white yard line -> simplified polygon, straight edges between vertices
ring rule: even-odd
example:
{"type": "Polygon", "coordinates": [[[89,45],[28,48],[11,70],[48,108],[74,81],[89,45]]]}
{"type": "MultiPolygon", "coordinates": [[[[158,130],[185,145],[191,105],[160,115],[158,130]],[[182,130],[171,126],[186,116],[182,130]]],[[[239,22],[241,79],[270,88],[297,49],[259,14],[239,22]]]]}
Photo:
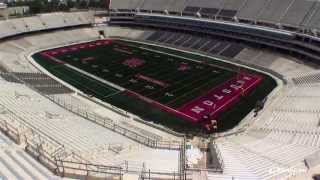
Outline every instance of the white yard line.
{"type": "Polygon", "coordinates": [[[85,71],[73,66],[69,64],[63,64],[66,66],[72,69],[89,77],[103,83],[108,85],[112,87],[121,91],[127,90],[126,89],[119,86],[115,84],[105,80],[96,76],[85,71]]]}
{"type": "MultiPolygon", "coordinates": [[[[138,47],[138,48],[149,51],[154,52],[161,54],[163,54],[174,57],[178,58],[183,59],[194,62],[201,64],[203,64],[203,61],[201,61],[185,57],[173,54],[160,51],[152,49],[139,46],[138,47]]],[[[209,66],[222,69],[226,71],[231,71],[233,70],[227,69],[227,68],[212,64],[207,64],[205,65],[209,66]]]]}

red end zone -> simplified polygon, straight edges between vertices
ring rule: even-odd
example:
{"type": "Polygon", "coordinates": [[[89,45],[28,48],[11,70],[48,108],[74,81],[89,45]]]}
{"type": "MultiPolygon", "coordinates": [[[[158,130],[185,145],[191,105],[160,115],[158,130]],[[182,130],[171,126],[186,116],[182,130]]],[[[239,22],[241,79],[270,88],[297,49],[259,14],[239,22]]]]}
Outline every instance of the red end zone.
{"type": "Polygon", "coordinates": [[[262,82],[263,78],[262,76],[244,73],[242,73],[233,78],[217,87],[214,88],[205,94],[195,99],[176,109],[171,108],[158,102],[152,100],[134,92],[127,90],[127,95],[134,96],[167,112],[174,114],[179,117],[186,119],[195,124],[200,124],[209,131],[213,130],[214,126],[216,126],[219,115],[230,108],[234,105],[240,100],[241,96],[245,96],[253,90],[262,82]]]}
{"type": "Polygon", "coordinates": [[[257,75],[247,74],[239,74],[227,82],[211,90],[206,94],[197,98],[177,109],[178,111],[183,113],[192,118],[191,120],[195,123],[200,123],[207,129],[211,129],[207,125],[214,126],[215,122],[216,124],[220,114],[228,109],[240,100],[241,96],[245,96],[253,90],[260,84],[263,79],[263,77],[257,75]]]}
{"type": "Polygon", "coordinates": [[[98,40],[93,42],[89,42],[73,45],[68,46],[54,49],[45,51],[44,51],[40,54],[47,57],[52,57],[63,54],[70,52],[79,51],[82,49],[94,48],[98,46],[108,45],[112,43],[112,40],[106,39],[104,40],[98,40]]]}

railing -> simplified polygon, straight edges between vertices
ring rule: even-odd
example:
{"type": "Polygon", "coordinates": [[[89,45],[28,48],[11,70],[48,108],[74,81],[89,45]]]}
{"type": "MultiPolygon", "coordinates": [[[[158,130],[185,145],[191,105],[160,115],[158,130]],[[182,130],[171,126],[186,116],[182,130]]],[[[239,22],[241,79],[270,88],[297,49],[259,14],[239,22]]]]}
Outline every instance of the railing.
{"type": "Polygon", "coordinates": [[[213,139],[214,138],[211,138],[210,143],[212,146],[211,148],[214,150],[217,156],[217,158],[219,162],[219,167],[216,168],[218,172],[219,171],[222,173],[224,169],[224,162],[220,151],[218,147],[213,139]]]}
{"type": "MultiPolygon", "coordinates": [[[[176,150],[180,150],[180,142],[174,141],[162,141],[156,140],[153,138],[138,134],[138,133],[121,126],[113,122],[111,119],[107,118],[103,118],[94,113],[88,112],[84,109],[82,109],[69,103],[67,103],[63,100],[53,95],[46,95],[41,92],[25,81],[14,74],[10,73],[12,76],[16,78],[25,83],[25,85],[37,92],[44,97],[48,98],[50,100],[54,103],[75,114],[91,121],[106,128],[122,135],[130,139],[147,146],[153,148],[161,149],[176,150]]],[[[22,121],[24,121],[23,118],[22,121]]]]}
{"type": "Polygon", "coordinates": [[[56,174],[56,168],[57,170],[56,162],[54,158],[55,157],[50,156],[50,154],[44,149],[42,145],[38,145],[38,144],[31,142],[33,141],[28,141],[25,148],[26,152],[36,159],[38,161],[43,165],[48,168],[48,169],[56,174]]]}
{"type": "Polygon", "coordinates": [[[111,119],[107,118],[103,118],[94,113],[88,112],[85,110],[71,104],[67,103],[63,100],[55,96],[45,96],[48,98],[53,102],[58,105],[66,109],[75,114],[91,121],[108,129],[118,133],[141,144],[145,145],[152,148],[162,149],[175,150],[180,150],[180,142],[172,141],[162,141],[156,140],[152,138],[138,134],[138,133],[123,127],[113,122],[111,119]]]}
{"type": "Polygon", "coordinates": [[[152,127],[168,133],[178,137],[182,137],[185,135],[180,133],[179,133],[164,127],[156,125],[157,124],[150,123],[146,121],[142,120],[135,116],[132,117],[130,113],[120,108],[113,106],[113,105],[102,102],[99,100],[95,98],[91,98],[86,95],[82,94],[83,93],[78,93],[78,95],[88,100],[98,104],[110,110],[127,118],[128,118],[131,116],[133,120],[137,121],[137,122],[145,124],[152,127]]]}
{"type": "Polygon", "coordinates": [[[147,170],[143,170],[140,175],[140,179],[145,180],[161,179],[172,180],[186,180],[190,179],[191,180],[191,174],[186,172],[181,173],[177,172],[158,172],[147,170]]]}
{"type": "Polygon", "coordinates": [[[41,131],[33,127],[34,129],[25,124],[27,122],[21,120],[21,118],[14,114],[10,111],[6,109],[6,115],[10,120],[9,122],[2,119],[0,119],[0,130],[4,132],[18,144],[24,143],[26,152],[29,154],[55,174],[61,176],[67,176],[71,177],[74,175],[86,177],[94,176],[95,177],[107,179],[112,176],[114,180],[115,179],[121,179],[123,172],[121,167],[113,166],[107,166],[92,164],[82,158],[73,152],[67,150],[59,143],[47,136],[42,133],[38,133],[41,131]],[[14,126],[23,127],[21,132],[14,126]],[[115,176],[121,178],[114,178],[115,176]]]}
{"type": "Polygon", "coordinates": [[[62,177],[71,177],[76,175],[77,177],[82,176],[88,178],[92,177],[96,178],[109,179],[122,179],[123,173],[122,167],[106,166],[95,164],[85,163],[73,161],[60,160],[56,160],[57,168],[57,175],[61,176],[62,177]]]}
{"type": "Polygon", "coordinates": [[[9,124],[4,120],[0,119],[0,130],[5,134],[12,140],[17,144],[18,144],[22,143],[20,141],[20,134],[18,130],[18,129],[13,126],[9,124]]]}
{"type": "MultiPolygon", "coordinates": [[[[64,147],[49,136],[44,133],[13,113],[12,119],[17,120],[22,126],[26,127],[22,133],[21,133],[13,128],[8,128],[5,122],[0,124],[0,128],[4,131],[9,131],[13,134],[18,134],[14,137],[20,142],[25,142],[25,148],[28,153],[34,157],[41,163],[56,174],[60,176],[79,177],[83,177],[85,178],[90,177],[106,179],[121,179],[124,173],[133,173],[140,174],[143,179],[152,179],[156,177],[163,177],[166,179],[180,179],[184,180],[187,175],[184,169],[184,160],[178,165],[183,167],[181,171],[177,172],[160,172],[148,170],[142,165],[137,165],[131,162],[126,161],[122,164],[118,166],[106,166],[97,164],[93,164],[85,160],[75,153],[71,151],[67,151],[64,147]]],[[[12,74],[10,74],[14,77],[21,80],[27,86],[41,95],[47,98],[56,104],[78,115],[105,127],[111,130],[147,146],[153,148],[174,150],[178,150],[183,158],[185,158],[185,151],[183,150],[185,145],[175,141],[158,141],[148,137],[139,134],[116,124],[110,119],[104,118],[68,103],[54,96],[45,95],[40,92],[29,84],[12,74]]]]}
{"type": "Polygon", "coordinates": [[[2,124],[6,125],[4,130],[2,131],[8,131],[8,135],[13,134],[16,138],[15,142],[18,144],[25,142],[28,140],[37,141],[39,145],[41,143],[54,144],[55,147],[59,147],[63,146],[58,142],[36,127],[35,127],[28,122],[24,119],[19,116],[9,109],[2,105],[2,106],[5,110],[6,115],[5,113],[6,118],[10,120],[10,122],[8,121],[2,120],[2,124]],[[15,127],[19,127],[21,132],[18,131],[20,130],[15,127]],[[12,124],[9,123],[11,122],[12,124]]]}

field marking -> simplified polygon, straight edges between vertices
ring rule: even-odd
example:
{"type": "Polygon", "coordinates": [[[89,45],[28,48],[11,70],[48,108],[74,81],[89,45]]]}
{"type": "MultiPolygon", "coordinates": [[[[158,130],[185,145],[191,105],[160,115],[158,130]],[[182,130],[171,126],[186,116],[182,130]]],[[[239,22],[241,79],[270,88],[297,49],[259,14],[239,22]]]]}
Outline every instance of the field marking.
{"type": "Polygon", "coordinates": [[[140,94],[130,90],[127,90],[127,93],[128,91],[131,95],[135,96],[141,100],[147,103],[155,106],[163,110],[170,110],[166,112],[170,113],[174,113],[175,115],[179,114],[177,115],[182,115],[184,118],[191,119],[194,121],[198,120],[197,119],[193,117],[188,115],[183,112],[176,109],[174,109],[166,105],[154,100],[144,96],[140,94]]]}
{"type": "Polygon", "coordinates": [[[68,67],[69,67],[69,68],[74,70],[78,72],[86,75],[91,78],[103,83],[108,85],[112,87],[121,91],[123,91],[126,89],[124,88],[123,88],[115,84],[105,80],[94,75],[78,68],[66,63],[67,64],[63,64],[68,67]]]}
{"type": "MultiPolygon", "coordinates": [[[[87,87],[83,87],[85,90],[89,90],[97,94],[98,95],[102,96],[104,97],[105,95],[99,91],[98,91],[95,89],[94,89],[87,87]]],[[[92,82],[93,82],[93,80],[80,73],[75,71],[73,72],[71,71],[73,73],[79,73],[79,77],[84,78],[82,79],[88,80],[92,82]]],[[[76,80],[72,78],[64,78],[68,81],[70,81],[78,85],[81,85],[81,82],[76,80]]],[[[61,75],[65,75],[59,71],[59,68],[61,67],[57,67],[50,69],[57,74],[61,75]]],[[[103,86],[101,87],[106,87],[107,89],[111,90],[113,89],[109,89],[111,88],[105,86],[105,84],[100,84],[103,86]]],[[[120,92],[122,91],[112,90],[116,92],[120,92]]],[[[65,69],[68,71],[69,71],[71,70],[69,69],[65,69]]],[[[113,94],[115,93],[110,93],[113,94]]]]}
{"type": "MultiPolygon", "coordinates": [[[[169,105],[176,102],[178,99],[182,98],[191,93],[195,93],[193,92],[200,89],[198,88],[203,88],[205,86],[209,83],[212,84],[210,83],[218,81],[218,77],[217,77],[213,79],[208,81],[208,83],[203,83],[196,88],[193,89],[180,95],[181,96],[178,96],[174,99],[166,103],[168,105],[169,105]]],[[[220,85],[220,84],[215,85],[217,86],[210,87],[212,88],[208,90],[204,93],[203,93],[199,95],[198,95],[192,99],[182,104],[183,107],[184,105],[190,103],[188,102],[195,100],[193,99],[198,99],[200,97],[204,96],[205,94],[206,93],[206,94],[214,88],[220,85]]],[[[227,79],[228,82],[231,79],[227,79]]],[[[179,108],[178,106],[177,109],[179,108]]],[[[230,78],[232,78],[231,76],[230,78]]]]}
{"type": "MultiPolygon", "coordinates": [[[[156,50],[155,50],[148,48],[139,46],[135,46],[141,49],[149,51],[154,52],[161,54],[166,54],[164,55],[172,56],[178,58],[183,59],[194,62],[201,64],[203,64],[213,67],[222,69],[226,71],[236,72],[234,70],[230,69],[229,69],[225,67],[220,66],[209,63],[205,63],[204,61],[197,60],[185,57],[179,55],[171,54],[173,53],[168,53],[156,50]]],[[[131,46],[133,45],[129,45],[127,46],[131,46]]],[[[176,50],[176,51],[180,52],[177,50],[176,50]]]]}
{"type": "MultiPolygon", "coordinates": [[[[227,103],[234,101],[234,99],[239,97],[240,95],[241,97],[241,93],[236,94],[233,98],[231,98],[225,103],[213,112],[211,113],[214,114],[220,110],[222,108],[223,108],[229,104],[227,103]]],[[[260,78],[258,78],[246,88],[242,91],[245,92],[253,86],[256,85],[257,82],[263,80],[260,78]]]]}
{"type": "MultiPolygon", "coordinates": [[[[101,82],[105,83],[115,88],[115,89],[119,89],[122,88],[123,90],[121,91],[125,90],[124,88],[120,87],[123,84],[117,85],[113,83],[109,84],[110,82],[104,80],[87,72],[82,70],[67,63],[65,65],[72,69],[73,69],[94,79],[101,82]],[[119,86],[120,88],[118,88],[119,86]]],[[[144,49],[150,51],[154,53],[163,54],[165,54],[171,57],[177,57],[180,59],[184,59],[201,64],[203,64],[201,61],[194,60],[180,56],[167,53],[155,50],[150,50],[150,49],[137,46],[134,48],[144,49]]],[[[187,93],[180,95],[182,96],[177,97],[173,100],[170,101],[171,104],[171,101],[175,101],[180,98],[185,96],[185,94],[190,94],[193,90],[190,92],[189,90],[187,93]]],[[[173,92],[175,92],[188,86],[186,85],[185,84],[182,88],[174,89],[173,92]]],[[[207,66],[225,70],[223,68],[215,67],[217,66],[212,66],[208,64],[205,64],[207,66]]],[[[137,92],[140,92],[145,90],[144,87],[143,89],[137,90],[137,92]]],[[[156,91],[161,91],[166,88],[160,88],[160,89],[156,91]]],[[[193,82],[189,83],[187,84],[189,85],[195,83],[193,82]]],[[[127,43],[126,46],[133,47],[129,45],[127,43]]],[[[159,74],[159,72],[154,73],[157,74],[159,74]]],[[[204,84],[200,85],[202,86],[206,85],[204,84]]],[[[227,71],[229,72],[231,70],[226,70],[227,71]]],[[[117,65],[113,65],[116,67],[117,67],[117,65]]],[[[167,69],[163,70],[166,71],[167,71],[167,69]]],[[[154,92],[150,93],[153,94],[154,92]]],[[[126,84],[128,83],[123,83],[126,84]]],[[[129,74],[128,76],[130,76],[129,74]]],[[[166,104],[168,104],[167,102],[166,104]]]]}
{"type": "MultiPolygon", "coordinates": [[[[190,81],[193,79],[197,79],[199,77],[202,77],[202,74],[207,74],[205,73],[211,71],[207,69],[205,70],[203,70],[199,72],[199,74],[198,72],[194,72],[194,73],[198,73],[197,75],[193,76],[194,77],[190,76],[185,76],[178,78],[178,76],[176,76],[174,77],[179,79],[175,80],[174,81],[174,85],[176,85],[176,86],[182,83],[184,84],[183,87],[184,88],[189,85],[192,84],[195,81],[190,81]],[[187,81],[188,82],[184,83],[183,82],[187,81]],[[189,84],[187,85],[185,85],[185,84],[189,84]],[[200,75],[201,73],[201,76],[200,75]]],[[[148,95],[154,95],[152,94],[158,93],[163,90],[167,89],[169,88],[163,88],[156,90],[156,91],[146,95],[150,96],[148,95]]],[[[169,92],[176,91],[178,89],[182,89],[180,88],[176,88],[170,91],[166,91],[169,92]]],[[[179,75],[179,76],[183,76],[181,75],[183,74],[179,75]]],[[[173,80],[172,78],[171,80],[173,80]]]]}
{"type": "MultiPolygon", "coordinates": [[[[129,39],[118,37],[109,37],[112,38],[114,40],[118,40],[126,42],[129,42],[137,44],[147,45],[155,47],[159,47],[165,49],[173,50],[179,52],[181,52],[185,54],[194,55],[207,58],[213,61],[222,62],[224,63],[233,65],[237,67],[243,67],[247,69],[253,70],[269,76],[273,78],[277,83],[277,85],[282,86],[278,88],[282,88],[284,81],[280,78],[276,76],[271,73],[257,68],[251,67],[251,66],[235,62],[229,61],[225,59],[204,54],[197,52],[184,50],[177,47],[171,47],[159,44],[148,42],[129,39]]],[[[213,65],[211,64],[209,63],[209,65],[213,65]]]]}
{"type": "Polygon", "coordinates": [[[103,98],[107,98],[118,94],[124,92],[122,91],[117,91],[115,92],[105,96],[103,96],[103,98]]]}

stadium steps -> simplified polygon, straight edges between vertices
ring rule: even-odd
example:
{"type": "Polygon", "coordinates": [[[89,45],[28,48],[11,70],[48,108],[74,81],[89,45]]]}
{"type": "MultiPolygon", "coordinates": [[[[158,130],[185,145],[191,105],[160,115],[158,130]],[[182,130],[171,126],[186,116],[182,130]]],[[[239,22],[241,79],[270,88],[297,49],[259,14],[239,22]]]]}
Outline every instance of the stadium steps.
{"type": "MultiPolygon", "coordinates": [[[[290,145],[284,145],[280,143],[275,144],[271,146],[272,140],[261,140],[256,143],[252,144],[251,148],[247,145],[241,144],[240,142],[236,142],[231,139],[236,139],[238,137],[233,137],[235,138],[229,139],[225,139],[224,143],[231,147],[236,155],[239,159],[261,179],[268,179],[280,175],[277,173],[270,173],[270,169],[278,167],[281,168],[285,168],[294,167],[302,161],[306,154],[311,154],[317,150],[317,148],[299,147],[292,144],[290,145]],[[260,142],[260,145],[256,144],[260,142]]],[[[288,174],[284,174],[281,176],[288,176],[288,174]]]]}
{"type": "Polygon", "coordinates": [[[292,79],[294,83],[298,85],[303,84],[309,84],[320,83],[320,73],[317,72],[317,73],[304,76],[295,78],[292,79]]]}
{"type": "Polygon", "coordinates": [[[258,50],[250,48],[247,48],[243,49],[237,56],[236,55],[234,59],[238,60],[243,62],[250,61],[259,55],[260,52],[258,50]]]}
{"type": "Polygon", "coordinates": [[[239,159],[251,170],[261,179],[268,179],[273,177],[275,175],[269,173],[269,170],[274,167],[284,167],[280,165],[262,157],[261,156],[251,152],[249,152],[241,147],[232,145],[232,147],[234,147],[237,152],[236,152],[239,159]]]}
{"type": "Polygon", "coordinates": [[[14,144],[9,138],[2,133],[0,131],[0,145],[1,147],[5,147],[10,146],[14,144]]]}
{"type": "Polygon", "coordinates": [[[318,148],[320,147],[320,134],[319,130],[311,130],[307,131],[307,130],[303,132],[299,132],[295,130],[277,130],[273,129],[259,128],[261,129],[256,129],[257,132],[268,132],[268,134],[267,138],[284,143],[289,144],[294,144],[298,146],[303,146],[313,148],[313,147],[318,148]]]}
{"type": "Polygon", "coordinates": [[[221,154],[224,164],[224,170],[222,175],[218,174],[210,173],[209,172],[208,177],[218,178],[217,177],[221,178],[221,177],[225,178],[229,178],[229,177],[237,179],[240,178],[246,179],[250,180],[250,179],[254,180],[258,180],[260,178],[256,175],[255,175],[253,171],[247,168],[246,163],[242,163],[239,159],[237,154],[234,151],[231,146],[224,142],[224,140],[222,140],[217,142],[217,145],[220,150],[221,154]]]}
{"type": "Polygon", "coordinates": [[[165,43],[169,44],[173,44],[175,42],[183,36],[181,33],[174,33],[174,35],[169,38],[165,43]]]}
{"type": "Polygon", "coordinates": [[[137,38],[137,39],[142,40],[148,40],[146,39],[154,33],[154,31],[148,30],[144,30],[143,34],[142,34],[138,37],[137,38]]]}
{"type": "Polygon", "coordinates": [[[8,179],[39,179],[52,179],[54,178],[51,172],[46,169],[41,165],[33,159],[30,157],[24,152],[20,150],[14,151],[5,150],[0,152],[0,165],[1,175],[2,175],[8,179]]]}
{"type": "Polygon", "coordinates": [[[292,97],[290,96],[295,96],[300,97],[298,96],[302,97],[300,96],[307,97],[319,97],[320,95],[320,93],[318,89],[317,90],[317,86],[310,86],[312,87],[306,86],[294,86],[296,87],[292,87],[290,92],[288,92],[287,91],[286,96],[292,97]]]}
{"type": "Polygon", "coordinates": [[[179,46],[183,44],[189,40],[190,38],[191,40],[191,36],[189,35],[183,34],[185,35],[183,35],[173,43],[174,45],[179,46]]]}
{"type": "Polygon", "coordinates": [[[274,110],[271,115],[266,122],[258,124],[257,123],[255,127],[260,127],[264,128],[265,127],[271,129],[271,128],[278,129],[285,129],[289,130],[306,131],[315,130],[319,128],[319,124],[320,122],[318,113],[300,112],[291,112],[274,110]]]}
{"type": "Polygon", "coordinates": [[[10,42],[6,42],[4,43],[0,43],[0,51],[6,52],[7,53],[18,54],[24,51],[25,50],[21,48],[10,42]]]}
{"type": "Polygon", "coordinates": [[[33,47],[33,46],[29,41],[24,38],[18,38],[20,39],[16,39],[9,42],[11,43],[15,46],[21,49],[26,50],[33,47]]]}

